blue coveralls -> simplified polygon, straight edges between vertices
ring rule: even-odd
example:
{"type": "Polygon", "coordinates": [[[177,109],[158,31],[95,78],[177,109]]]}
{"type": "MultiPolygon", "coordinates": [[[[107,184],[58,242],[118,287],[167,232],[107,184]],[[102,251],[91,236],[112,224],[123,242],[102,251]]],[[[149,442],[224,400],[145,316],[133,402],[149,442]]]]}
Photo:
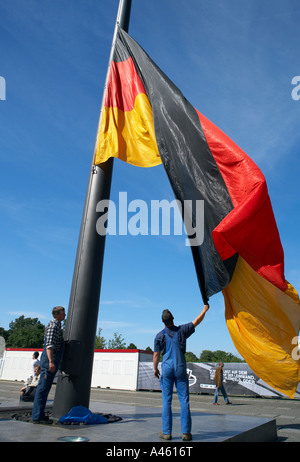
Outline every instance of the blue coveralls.
{"type": "Polygon", "coordinates": [[[165,352],[163,356],[162,367],[162,373],[160,378],[160,382],[162,391],[162,430],[164,434],[172,434],[172,399],[174,383],[176,386],[177,392],[181,408],[181,429],[182,433],[191,433],[191,416],[189,404],[189,385],[186,370],[186,363],[184,353],[180,347],[178,340],[178,332],[176,331],[173,337],[168,335],[165,329],[163,331],[165,335],[165,352]]]}

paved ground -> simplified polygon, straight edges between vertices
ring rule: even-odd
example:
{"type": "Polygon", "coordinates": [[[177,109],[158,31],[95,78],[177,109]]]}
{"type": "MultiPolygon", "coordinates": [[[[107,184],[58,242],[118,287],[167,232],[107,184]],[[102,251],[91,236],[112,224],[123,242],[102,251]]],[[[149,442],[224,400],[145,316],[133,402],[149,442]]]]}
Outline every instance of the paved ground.
{"type": "MultiPolygon", "coordinates": [[[[219,397],[219,407],[212,404],[213,398],[209,395],[190,395],[191,409],[192,413],[198,412],[219,414],[224,415],[258,417],[276,419],[278,441],[285,442],[300,442],[300,400],[265,398],[239,397],[229,396],[232,405],[226,407],[222,396],[219,397]]],[[[149,406],[161,409],[161,394],[158,392],[123,392],[112,390],[106,390],[92,389],[91,396],[91,401],[95,401],[133,404],[139,406],[149,406]]],[[[173,404],[174,409],[180,409],[179,402],[175,393],[173,404]]]]}
{"type": "MultiPolygon", "coordinates": [[[[215,425],[220,421],[224,429],[224,421],[229,428],[239,422],[240,426],[255,418],[259,421],[276,419],[278,442],[300,442],[300,400],[266,398],[230,397],[232,405],[225,406],[222,395],[219,399],[220,406],[213,406],[212,401],[212,396],[206,395],[190,395],[193,424],[193,428],[204,424],[208,442],[211,424],[215,425]]],[[[112,431],[117,434],[117,430],[126,428],[125,434],[133,430],[141,442],[144,434],[145,441],[149,441],[145,435],[149,434],[149,418],[152,423],[151,430],[154,438],[160,430],[161,412],[161,392],[140,391],[136,392],[102,389],[91,389],[90,409],[94,412],[113,413],[111,414],[121,413],[124,418],[122,422],[107,425],[103,433],[103,438],[109,440],[112,431]],[[139,420],[135,418],[138,414],[139,420]]],[[[32,424],[16,421],[12,423],[12,419],[3,412],[3,405],[18,406],[20,382],[0,381],[0,408],[2,412],[0,416],[3,425],[0,434],[0,442],[2,433],[2,441],[7,441],[12,432],[16,432],[17,425],[20,431],[32,424]],[[13,423],[14,428],[10,429],[13,423]],[[7,436],[3,435],[6,431],[7,436]]],[[[179,413],[177,412],[180,408],[176,394],[174,394],[173,408],[174,412],[174,432],[180,434],[179,421],[179,413]]],[[[46,432],[51,433],[50,441],[56,441],[62,434],[60,429],[51,429],[43,427],[44,439],[46,432]]],[[[49,396],[50,400],[54,398],[55,386],[53,386],[49,396]]],[[[198,432],[199,438],[203,436],[198,432]]]]}

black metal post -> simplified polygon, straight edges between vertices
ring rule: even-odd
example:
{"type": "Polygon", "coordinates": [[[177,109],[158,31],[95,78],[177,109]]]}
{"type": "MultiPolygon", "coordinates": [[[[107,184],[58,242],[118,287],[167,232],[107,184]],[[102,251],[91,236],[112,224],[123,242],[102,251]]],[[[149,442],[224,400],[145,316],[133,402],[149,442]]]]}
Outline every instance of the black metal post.
{"type": "MultiPolygon", "coordinates": [[[[98,234],[96,230],[96,222],[100,215],[96,211],[96,206],[99,201],[109,199],[113,166],[113,158],[98,166],[92,165],[88,185],[79,238],[68,311],[65,336],[65,349],[58,376],[53,408],[53,418],[58,419],[73,407],[79,405],[89,407],[90,392],[96,331],[98,315],[105,242],[105,237],[98,234]]],[[[131,6],[131,0],[120,0],[107,74],[104,91],[106,87],[110,64],[113,54],[116,35],[118,25],[128,32],[131,6]]],[[[99,122],[100,123],[103,104],[102,100],[99,122]]],[[[96,137],[95,148],[97,144],[96,137]]]]}

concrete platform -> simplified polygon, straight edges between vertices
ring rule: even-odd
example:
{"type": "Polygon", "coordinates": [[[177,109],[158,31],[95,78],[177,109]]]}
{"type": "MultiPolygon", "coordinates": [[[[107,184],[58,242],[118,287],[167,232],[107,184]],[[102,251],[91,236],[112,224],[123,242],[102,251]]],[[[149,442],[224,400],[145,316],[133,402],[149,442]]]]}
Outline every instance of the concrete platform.
{"type": "MultiPolygon", "coordinates": [[[[30,403],[20,406],[15,402],[1,403],[0,414],[0,442],[60,442],[65,437],[85,438],[90,442],[117,443],[121,444],[130,443],[135,447],[142,443],[150,443],[171,445],[178,444],[191,447],[200,442],[269,442],[276,441],[277,437],[276,420],[272,419],[257,417],[200,412],[192,412],[192,426],[193,442],[182,442],[180,426],[180,410],[173,410],[173,441],[162,442],[157,436],[161,428],[161,410],[156,408],[130,405],[90,401],[90,411],[118,415],[122,420],[106,424],[89,426],[85,425],[34,425],[30,422],[19,421],[11,418],[12,413],[31,408],[30,403]]],[[[51,400],[47,403],[51,407],[51,400]]]]}

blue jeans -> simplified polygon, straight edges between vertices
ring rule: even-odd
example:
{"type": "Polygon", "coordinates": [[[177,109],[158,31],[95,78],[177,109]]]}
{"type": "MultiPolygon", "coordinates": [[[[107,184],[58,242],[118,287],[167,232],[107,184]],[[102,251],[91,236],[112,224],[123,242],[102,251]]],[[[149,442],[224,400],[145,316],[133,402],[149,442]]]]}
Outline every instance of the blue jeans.
{"type": "Polygon", "coordinates": [[[191,416],[189,404],[189,384],[186,375],[181,378],[176,377],[173,375],[163,374],[160,380],[162,392],[162,430],[164,434],[172,434],[172,403],[173,389],[174,383],[176,387],[181,409],[181,429],[182,433],[191,433],[191,416]]]}
{"type": "Polygon", "coordinates": [[[220,390],[222,392],[225,402],[227,403],[229,402],[225,388],[223,384],[222,384],[220,388],[219,390],[218,388],[216,386],[215,395],[214,393],[214,398],[213,402],[216,403],[217,403],[219,391],[220,390]]]}
{"type": "Polygon", "coordinates": [[[47,355],[46,350],[44,349],[41,356],[40,365],[41,369],[39,382],[37,387],[33,405],[32,418],[33,421],[45,419],[45,414],[44,412],[48,396],[59,365],[63,350],[56,352],[54,359],[55,367],[55,371],[51,373],[49,370],[49,361],[47,355]]]}

